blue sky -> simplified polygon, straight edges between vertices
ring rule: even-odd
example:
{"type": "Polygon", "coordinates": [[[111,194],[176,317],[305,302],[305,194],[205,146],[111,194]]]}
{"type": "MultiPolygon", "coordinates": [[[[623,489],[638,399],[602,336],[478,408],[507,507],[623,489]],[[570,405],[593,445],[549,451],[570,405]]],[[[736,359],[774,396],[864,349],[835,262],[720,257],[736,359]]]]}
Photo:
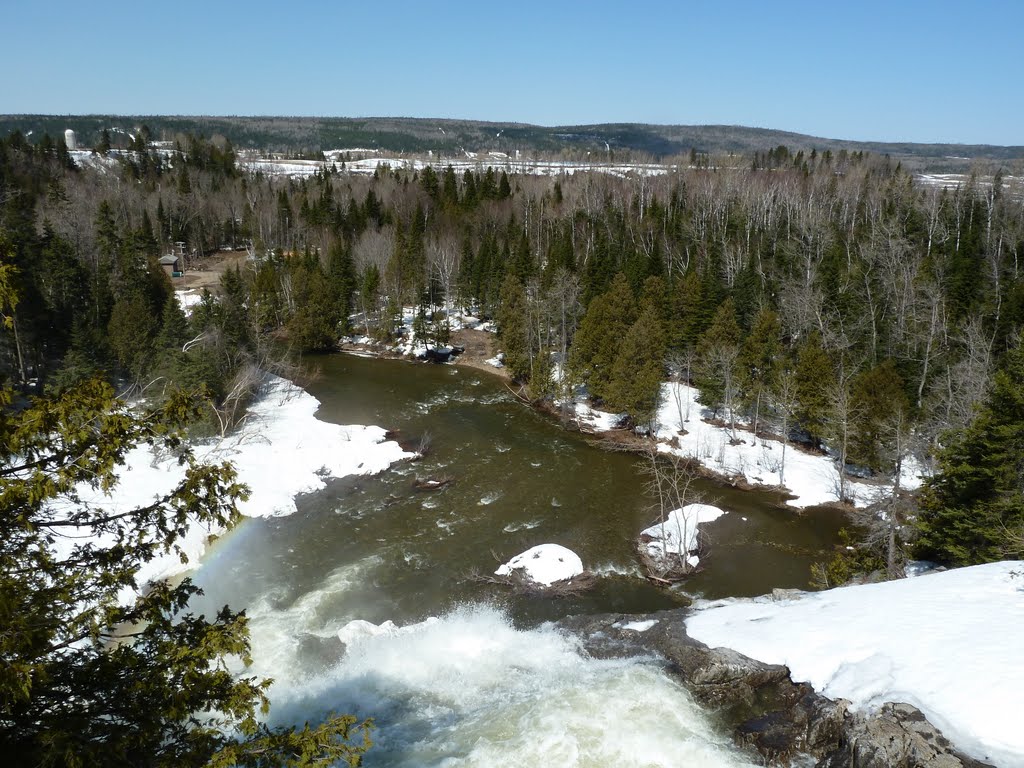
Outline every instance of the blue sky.
{"type": "Polygon", "coordinates": [[[601,122],[720,123],[774,128],[833,138],[895,141],[1024,144],[1024,0],[841,2],[650,1],[577,3],[527,0],[497,4],[478,2],[248,2],[97,3],[11,0],[2,14],[0,113],[241,114],[446,117],[559,125],[601,122]]]}

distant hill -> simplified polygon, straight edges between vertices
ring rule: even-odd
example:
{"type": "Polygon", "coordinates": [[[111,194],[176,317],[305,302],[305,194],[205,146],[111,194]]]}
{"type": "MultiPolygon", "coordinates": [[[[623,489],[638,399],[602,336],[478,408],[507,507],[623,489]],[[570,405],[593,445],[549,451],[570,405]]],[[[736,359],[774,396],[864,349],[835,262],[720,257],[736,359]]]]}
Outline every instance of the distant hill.
{"type": "Polygon", "coordinates": [[[515,152],[623,154],[648,155],[657,160],[696,152],[748,156],[784,145],[792,151],[867,151],[889,156],[915,170],[961,172],[982,161],[1014,168],[1024,164],[1024,146],[894,143],[829,139],[770,129],[717,125],[691,126],[651,125],[626,123],[546,127],[527,124],[420,118],[326,118],[304,117],[49,115],[0,115],[0,135],[18,130],[32,138],[47,133],[56,138],[69,128],[75,130],[80,146],[95,146],[104,128],[111,129],[115,145],[121,131],[131,132],[145,123],[155,139],[171,140],[186,133],[226,137],[237,147],[292,153],[314,152],[329,149],[364,148],[392,152],[425,153],[430,150],[452,153],[462,150],[515,152]]]}

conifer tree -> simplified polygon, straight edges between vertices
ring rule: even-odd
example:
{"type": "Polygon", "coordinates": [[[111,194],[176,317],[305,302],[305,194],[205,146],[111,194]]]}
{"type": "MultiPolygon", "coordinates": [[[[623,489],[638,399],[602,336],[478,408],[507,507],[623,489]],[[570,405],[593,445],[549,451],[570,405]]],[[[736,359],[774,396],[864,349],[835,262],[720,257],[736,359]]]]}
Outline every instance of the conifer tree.
{"type": "Polygon", "coordinates": [[[813,331],[808,338],[797,347],[797,360],[795,369],[796,401],[797,406],[794,414],[799,425],[811,436],[812,440],[817,441],[825,434],[830,410],[828,385],[835,379],[835,371],[831,359],[822,346],[820,335],[813,331]]]}
{"type": "Polygon", "coordinates": [[[857,418],[853,421],[850,448],[850,457],[853,462],[865,465],[875,471],[892,469],[886,460],[889,453],[887,444],[891,431],[889,426],[896,419],[906,421],[906,416],[909,412],[909,402],[905,392],[903,380],[896,369],[894,361],[889,359],[859,375],[853,380],[851,387],[851,407],[857,418]]]}
{"type": "Polygon", "coordinates": [[[513,274],[508,274],[502,284],[498,309],[496,316],[499,336],[504,354],[504,363],[513,379],[519,381],[529,381],[531,374],[531,354],[527,312],[527,298],[524,286],[513,274]]]}
{"type": "Polygon", "coordinates": [[[698,367],[696,384],[700,392],[700,401],[706,407],[716,412],[724,405],[731,416],[735,401],[737,373],[736,365],[742,333],[737,320],[735,305],[731,299],[726,299],[718,308],[710,325],[701,337],[697,347],[698,367]]]}
{"type": "Polygon", "coordinates": [[[634,424],[647,426],[657,415],[661,384],[665,377],[666,343],[664,325],[652,306],[643,311],[625,334],[612,370],[611,380],[608,387],[607,406],[613,410],[626,412],[634,424]]]}
{"type": "Polygon", "coordinates": [[[1007,354],[1002,367],[995,374],[991,392],[975,420],[959,433],[948,435],[946,444],[939,454],[939,473],[926,483],[920,499],[920,511],[916,522],[921,535],[916,547],[916,556],[949,565],[969,565],[1007,558],[1024,557],[1024,471],[1021,458],[1024,454],[1024,347],[1018,346],[1007,354]]]}
{"type": "Polygon", "coordinates": [[[290,340],[302,351],[326,351],[334,348],[338,340],[338,314],[334,296],[318,260],[314,257],[305,261],[292,269],[292,293],[295,309],[287,325],[290,340]]]}
{"type": "Polygon", "coordinates": [[[618,356],[623,337],[635,320],[636,308],[634,296],[625,276],[620,272],[615,277],[609,290],[592,301],[581,321],[570,351],[569,364],[575,378],[586,383],[592,397],[603,398],[608,396],[612,375],[612,368],[618,356]]]}
{"type": "Polygon", "coordinates": [[[782,349],[781,338],[781,323],[777,314],[769,308],[762,308],[755,317],[750,332],[741,344],[738,361],[739,388],[742,393],[743,404],[751,412],[754,434],[758,431],[760,415],[775,376],[775,372],[782,349]]]}
{"type": "Polygon", "coordinates": [[[247,622],[244,614],[224,608],[211,618],[188,611],[189,599],[200,591],[187,579],[175,585],[162,581],[143,586],[135,575],[142,564],[160,553],[176,553],[189,523],[221,528],[239,520],[236,502],[247,494],[229,465],[200,465],[182,441],[181,423],[198,415],[199,402],[181,395],[172,396],[159,410],[144,413],[115,399],[110,386],[94,379],[20,409],[11,408],[11,391],[0,391],[0,552],[0,608],[3,614],[0,636],[0,753],[11,768],[47,765],[103,766],[299,765],[321,766],[358,763],[368,745],[367,726],[348,716],[332,717],[316,728],[270,730],[258,715],[268,707],[268,681],[229,672],[226,662],[233,657],[250,664],[247,622]],[[133,447],[147,443],[179,454],[183,473],[144,507],[125,510],[81,503],[76,489],[87,484],[115,493],[120,466],[133,447]]]}

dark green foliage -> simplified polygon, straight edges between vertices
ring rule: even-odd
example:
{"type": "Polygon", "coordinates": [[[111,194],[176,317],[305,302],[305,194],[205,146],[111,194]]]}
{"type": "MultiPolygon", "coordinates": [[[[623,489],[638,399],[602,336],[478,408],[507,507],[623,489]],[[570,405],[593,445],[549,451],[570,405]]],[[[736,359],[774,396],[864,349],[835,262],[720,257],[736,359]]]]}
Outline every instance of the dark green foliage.
{"type": "Polygon", "coordinates": [[[1002,367],[995,375],[991,393],[974,421],[963,431],[946,436],[946,444],[939,454],[940,474],[928,481],[921,496],[917,525],[920,533],[916,556],[950,565],[966,565],[1024,556],[1024,348],[1018,347],[1008,354],[1002,367]]]}
{"type": "Polygon", "coordinates": [[[581,321],[570,351],[569,364],[575,375],[587,384],[591,396],[597,398],[607,397],[613,376],[612,369],[618,357],[623,337],[636,318],[636,306],[632,291],[624,275],[620,273],[615,278],[608,292],[599,296],[592,301],[581,321]]]}
{"type": "Polygon", "coordinates": [[[114,304],[108,326],[108,331],[111,347],[120,365],[134,376],[138,377],[148,368],[153,351],[152,343],[158,327],[158,322],[149,303],[141,292],[132,292],[114,304]]]}
{"type": "Polygon", "coordinates": [[[894,361],[890,359],[859,375],[853,380],[851,388],[851,405],[856,418],[853,425],[849,459],[854,463],[865,465],[874,470],[890,469],[894,459],[891,454],[891,448],[897,436],[897,430],[904,427],[909,418],[909,403],[904,388],[904,383],[897,370],[894,361]]]}
{"type": "Polygon", "coordinates": [[[513,275],[509,273],[502,284],[499,306],[496,316],[501,344],[505,356],[504,363],[513,379],[521,381],[528,381],[532,375],[530,341],[528,327],[526,291],[522,283],[513,275]]]}
{"type": "Polygon", "coordinates": [[[702,405],[717,412],[726,399],[728,386],[727,379],[736,375],[736,360],[741,339],[741,330],[738,323],[734,301],[730,298],[725,300],[718,308],[710,325],[701,337],[697,347],[698,367],[697,385],[702,405]],[[723,370],[724,366],[729,366],[731,370],[723,370]]]}
{"type": "Polygon", "coordinates": [[[655,309],[650,307],[643,311],[624,336],[612,369],[606,404],[611,410],[626,412],[634,424],[647,426],[657,414],[661,384],[665,378],[665,365],[666,347],[664,326],[655,309]]]}
{"type": "Polygon", "coordinates": [[[290,270],[295,309],[287,324],[289,338],[299,351],[326,351],[336,347],[339,336],[338,322],[339,318],[336,300],[337,296],[316,258],[308,258],[290,270]]]}
{"type": "Polygon", "coordinates": [[[743,394],[743,404],[751,415],[753,426],[756,433],[762,410],[768,399],[770,389],[781,363],[780,357],[782,352],[781,323],[779,316],[772,309],[763,309],[755,316],[750,332],[743,341],[739,351],[738,362],[738,376],[739,386],[743,394]]]}
{"type": "Polygon", "coordinates": [[[797,359],[795,371],[796,391],[796,410],[795,414],[798,424],[811,435],[813,439],[819,439],[824,433],[826,429],[831,407],[829,388],[835,378],[835,370],[831,359],[821,346],[820,335],[815,331],[797,349],[797,359]]]}
{"type": "Polygon", "coordinates": [[[672,345],[678,349],[696,346],[701,336],[710,323],[715,310],[705,285],[697,271],[691,269],[677,283],[674,298],[674,311],[675,319],[671,341],[672,345]]]}
{"type": "Polygon", "coordinates": [[[183,419],[194,418],[200,403],[180,395],[169,398],[159,410],[145,414],[114,399],[110,386],[94,380],[20,410],[10,408],[10,391],[0,394],[0,510],[0,660],[0,751],[9,766],[70,765],[198,766],[211,765],[292,765],[296,753],[309,755],[304,765],[359,764],[367,726],[349,718],[333,718],[320,727],[295,731],[269,730],[258,717],[266,709],[269,681],[231,674],[224,664],[231,658],[249,664],[249,643],[245,616],[226,607],[210,618],[189,613],[188,600],[199,591],[188,579],[173,587],[165,581],[151,584],[140,594],[135,574],[140,564],[158,553],[175,551],[188,525],[229,526],[239,519],[236,502],[247,495],[228,464],[203,466],[193,460],[178,431],[183,419]],[[75,487],[80,483],[115,492],[119,466],[133,446],[148,443],[178,453],[183,472],[167,493],[135,510],[114,510],[79,504],[75,487]],[[65,548],[53,546],[67,532],[74,536],[65,548]],[[137,597],[126,605],[118,596],[125,590],[137,597]]]}

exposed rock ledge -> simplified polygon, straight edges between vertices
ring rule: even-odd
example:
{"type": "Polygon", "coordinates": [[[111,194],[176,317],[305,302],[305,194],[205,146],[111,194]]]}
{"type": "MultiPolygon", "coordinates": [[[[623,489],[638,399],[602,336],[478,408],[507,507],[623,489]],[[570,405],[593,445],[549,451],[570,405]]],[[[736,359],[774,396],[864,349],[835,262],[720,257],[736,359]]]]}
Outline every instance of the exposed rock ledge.
{"type": "Polygon", "coordinates": [[[915,707],[900,703],[887,704],[874,714],[851,712],[845,700],[834,701],[814,692],[810,685],[792,683],[786,666],[765,664],[728,649],[712,649],[687,635],[685,626],[686,608],[639,616],[612,614],[566,618],[556,625],[580,637],[587,651],[598,658],[654,654],[665,660],[667,671],[681,680],[699,702],[719,713],[723,721],[734,726],[734,736],[738,744],[755,749],[769,765],[787,765],[794,760],[806,765],[810,755],[818,768],[889,768],[894,765],[906,768],[982,768],[986,765],[961,754],[915,707]]]}

